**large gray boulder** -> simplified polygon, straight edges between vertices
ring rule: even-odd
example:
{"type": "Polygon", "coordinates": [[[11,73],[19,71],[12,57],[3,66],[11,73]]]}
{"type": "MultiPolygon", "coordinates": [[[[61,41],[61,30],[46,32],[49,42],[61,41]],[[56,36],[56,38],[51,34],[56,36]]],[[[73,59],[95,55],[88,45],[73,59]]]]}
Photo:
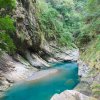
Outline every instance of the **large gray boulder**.
{"type": "Polygon", "coordinates": [[[65,91],[60,94],[56,94],[50,99],[53,100],[96,100],[96,99],[85,95],[80,93],[81,92],[78,92],[74,90],[67,90],[65,91]]]}

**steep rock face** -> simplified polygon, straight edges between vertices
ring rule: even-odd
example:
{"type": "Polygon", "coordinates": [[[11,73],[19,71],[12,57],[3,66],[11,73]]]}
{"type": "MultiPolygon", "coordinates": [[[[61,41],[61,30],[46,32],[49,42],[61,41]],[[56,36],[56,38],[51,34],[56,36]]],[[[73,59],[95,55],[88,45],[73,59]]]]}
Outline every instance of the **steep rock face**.
{"type": "Polygon", "coordinates": [[[13,13],[13,18],[16,19],[16,32],[13,37],[15,43],[19,51],[22,52],[26,50],[27,49],[29,49],[33,51],[37,51],[39,49],[41,42],[39,33],[37,32],[38,28],[38,25],[36,21],[35,14],[35,10],[36,12],[34,4],[35,1],[33,0],[17,0],[17,7],[15,11],[13,13]]]}

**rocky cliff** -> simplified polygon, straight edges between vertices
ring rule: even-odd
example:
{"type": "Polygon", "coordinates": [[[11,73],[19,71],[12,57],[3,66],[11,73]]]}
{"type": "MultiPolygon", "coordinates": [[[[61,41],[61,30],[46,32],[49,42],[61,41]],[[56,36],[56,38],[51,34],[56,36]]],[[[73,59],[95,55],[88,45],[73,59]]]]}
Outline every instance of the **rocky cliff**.
{"type": "Polygon", "coordinates": [[[31,51],[35,51],[37,52],[39,50],[41,42],[39,33],[38,32],[38,24],[36,20],[35,14],[36,12],[35,5],[35,1],[33,0],[17,0],[17,6],[15,10],[13,12],[13,17],[16,21],[15,25],[16,27],[16,32],[13,36],[13,38],[19,52],[22,53],[24,53],[22,52],[28,50],[31,51]]]}

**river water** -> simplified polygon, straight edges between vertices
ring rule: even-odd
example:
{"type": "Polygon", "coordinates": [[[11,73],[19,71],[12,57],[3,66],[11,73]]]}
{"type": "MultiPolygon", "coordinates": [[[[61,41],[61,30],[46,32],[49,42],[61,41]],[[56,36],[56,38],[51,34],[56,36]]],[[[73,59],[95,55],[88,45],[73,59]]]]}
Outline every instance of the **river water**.
{"type": "Polygon", "coordinates": [[[5,100],[50,100],[51,97],[56,93],[61,93],[63,91],[68,89],[69,90],[73,89],[79,82],[78,71],[78,66],[76,62],[61,62],[63,63],[59,62],[61,63],[57,63],[51,68],[54,68],[58,70],[59,72],[56,74],[46,77],[43,78],[36,81],[32,81],[26,82],[22,84],[18,85],[16,85],[10,89],[5,93],[6,96],[2,99],[5,100]]]}

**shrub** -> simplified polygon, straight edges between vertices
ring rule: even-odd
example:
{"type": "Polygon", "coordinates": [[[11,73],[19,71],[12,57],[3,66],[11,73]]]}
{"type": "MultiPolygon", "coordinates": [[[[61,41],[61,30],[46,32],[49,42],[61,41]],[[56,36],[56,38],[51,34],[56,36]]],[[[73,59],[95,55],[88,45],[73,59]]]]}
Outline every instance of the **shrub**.
{"type": "MultiPolygon", "coordinates": [[[[12,19],[11,18],[9,15],[5,14],[4,16],[0,15],[0,53],[2,49],[3,50],[4,50],[8,52],[9,53],[13,53],[15,49],[15,47],[13,41],[10,37],[10,33],[11,35],[15,30],[14,24],[14,20],[12,19]]],[[[16,4],[16,0],[0,0],[0,9],[3,8],[4,8],[4,11],[8,11],[9,9],[10,13],[12,9],[15,8],[16,4]]]]}
{"type": "Polygon", "coordinates": [[[0,0],[0,8],[12,9],[16,7],[16,0],[0,0]]]}
{"type": "Polygon", "coordinates": [[[2,18],[1,16],[0,18],[0,30],[10,31],[9,32],[16,30],[15,29],[14,24],[14,20],[13,20],[8,16],[4,17],[2,18]]]}
{"type": "Polygon", "coordinates": [[[7,33],[1,32],[0,33],[0,49],[1,47],[3,51],[4,50],[8,52],[9,53],[14,53],[15,47],[13,41],[7,33]]]}

